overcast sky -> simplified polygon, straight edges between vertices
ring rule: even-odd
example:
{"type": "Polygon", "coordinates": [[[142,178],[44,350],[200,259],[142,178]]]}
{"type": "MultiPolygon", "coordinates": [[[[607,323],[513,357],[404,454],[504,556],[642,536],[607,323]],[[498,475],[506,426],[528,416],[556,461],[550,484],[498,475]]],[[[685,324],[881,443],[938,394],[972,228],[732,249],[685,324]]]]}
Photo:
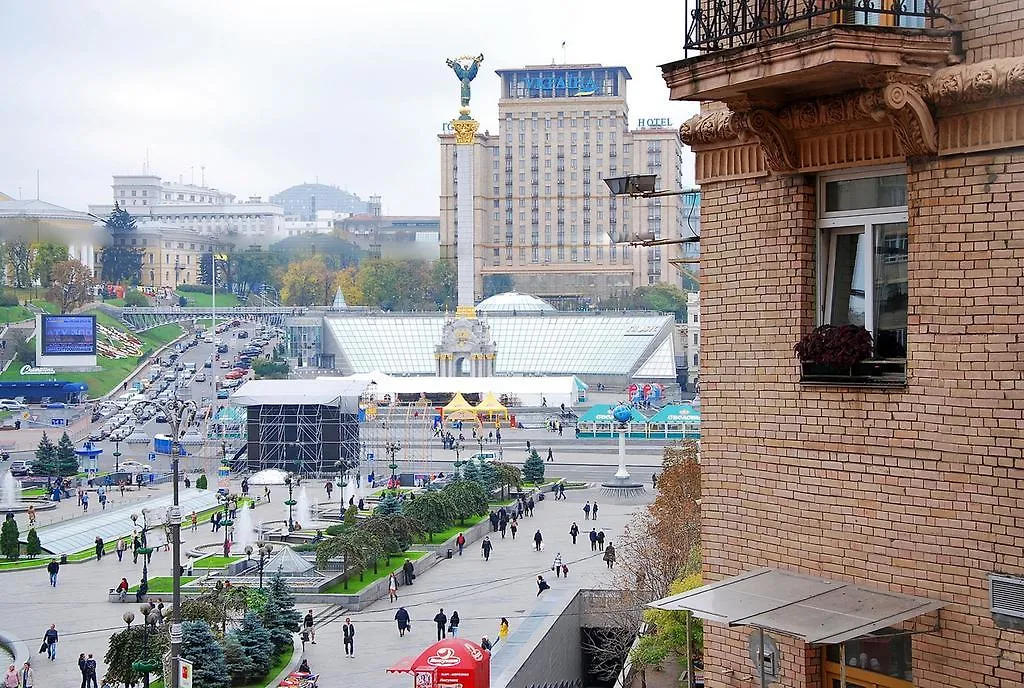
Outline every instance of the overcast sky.
{"type": "Polygon", "coordinates": [[[437,214],[440,169],[437,139],[442,123],[457,115],[459,84],[444,62],[445,58],[482,52],[486,59],[473,85],[473,113],[485,129],[497,130],[498,69],[560,61],[565,40],[567,62],[626,66],[634,77],[627,88],[631,123],[640,117],[670,117],[676,126],[697,107],[668,101],[658,65],[682,57],[684,5],[680,0],[649,0],[637,3],[606,0],[491,0],[263,1],[34,0],[0,6],[0,50],[4,86],[0,104],[0,191],[15,197],[36,197],[36,169],[40,170],[42,199],[77,209],[111,200],[111,174],[142,172],[148,148],[150,171],[166,179],[200,180],[203,165],[208,184],[243,197],[270,194],[304,181],[334,184],[365,197],[378,192],[389,214],[437,214]]]}

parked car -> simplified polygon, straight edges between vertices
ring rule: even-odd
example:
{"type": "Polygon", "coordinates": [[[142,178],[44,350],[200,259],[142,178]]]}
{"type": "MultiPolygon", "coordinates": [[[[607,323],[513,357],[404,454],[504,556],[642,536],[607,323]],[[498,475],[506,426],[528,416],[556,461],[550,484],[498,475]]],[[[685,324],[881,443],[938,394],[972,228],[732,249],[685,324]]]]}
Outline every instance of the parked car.
{"type": "Polygon", "coordinates": [[[45,402],[40,405],[41,408],[46,409],[63,409],[67,408],[67,404],[60,402],[45,402]]]}
{"type": "Polygon", "coordinates": [[[33,473],[29,462],[24,460],[16,460],[11,462],[10,472],[13,477],[22,477],[29,476],[33,473]]]}
{"type": "Polygon", "coordinates": [[[8,410],[15,411],[28,409],[27,405],[22,402],[12,399],[0,399],[0,410],[8,410]]]}
{"type": "Polygon", "coordinates": [[[244,330],[242,330],[238,332],[237,337],[239,339],[245,339],[249,337],[249,333],[244,330]]]}
{"type": "Polygon", "coordinates": [[[129,472],[148,472],[152,471],[152,467],[150,465],[141,463],[133,460],[120,461],[120,469],[129,472]]]}
{"type": "Polygon", "coordinates": [[[194,380],[197,382],[205,382],[207,379],[206,375],[204,372],[200,372],[195,375],[194,380]]]}
{"type": "Polygon", "coordinates": [[[213,367],[213,361],[210,359],[208,359],[204,362],[203,367],[208,369],[213,367]]]}
{"type": "Polygon", "coordinates": [[[217,399],[227,399],[229,396],[229,390],[225,388],[217,390],[217,399]]]}
{"type": "Polygon", "coordinates": [[[219,366],[222,370],[223,369],[231,368],[231,364],[230,362],[226,360],[221,360],[219,366]]]}

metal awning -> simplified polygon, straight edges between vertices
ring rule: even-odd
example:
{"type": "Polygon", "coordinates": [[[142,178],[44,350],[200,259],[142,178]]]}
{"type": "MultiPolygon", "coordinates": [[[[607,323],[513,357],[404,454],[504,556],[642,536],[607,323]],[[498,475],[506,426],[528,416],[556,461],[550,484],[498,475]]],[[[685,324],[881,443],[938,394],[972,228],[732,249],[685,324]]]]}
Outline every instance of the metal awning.
{"type": "Polygon", "coordinates": [[[699,618],[732,626],[751,626],[799,638],[810,644],[838,644],[864,636],[884,627],[916,617],[941,608],[945,603],[933,600],[863,587],[844,582],[768,568],[751,571],[677,595],[652,602],[649,607],[672,611],[689,610],[699,618]]]}

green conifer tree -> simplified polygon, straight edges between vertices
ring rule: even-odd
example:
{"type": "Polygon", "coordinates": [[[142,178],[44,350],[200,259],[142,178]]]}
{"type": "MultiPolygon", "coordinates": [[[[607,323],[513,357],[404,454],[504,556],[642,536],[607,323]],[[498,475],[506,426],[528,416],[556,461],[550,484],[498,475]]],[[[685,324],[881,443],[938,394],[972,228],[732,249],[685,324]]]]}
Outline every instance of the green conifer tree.
{"type": "Polygon", "coordinates": [[[36,475],[49,476],[57,476],[55,459],[56,453],[56,449],[46,432],[44,431],[35,452],[35,460],[33,464],[33,471],[36,475]]]}
{"type": "Polygon", "coordinates": [[[545,467],[544,462],[535,449],[531,449],[530,455],[524,464],[522,470],[523,477],[525,481],[537,484],[542,483],[544,479],[545,467]]]}
{"type": "Polygon", "coordinates": [[[63,477],[74,476],[79,472],[80,468],[74,445],[68,434],[65,431],[60,438],[56,447],[55,453],[56,475],[63,477]]]}
{"type": "Polygon", "coordinates": [[[230,635],[241,647],[252,666],[249,676],[245,683],[249,683],[265,677],[274,662],[275,654],[275,648],[270,632],[263,624],[257,615],[250,612],[245,615],[239,628],[230,635]]]}
{"type": "Polygon", "coordinates": [[[193,663],[194,685],[206,688],[227,688],[231,683],[231,677],[226,667],[224,650],[218,642],[210,626],[205,620],[182,622],[182,633],[181,656],[193,663]]]}
{"type": "Polygon", "coordinates": [[[0,552],[7,558],[13,560],[18,559],[20,555],[19,530],[16,522],[13,518],[3,521],[3,525],[0,529],[0,552]]]}
{"type": "Polygon", "coordinates": [[[387,493],[378,503],[373,513],[377,515],[385,516],[395,514],[401,514],[403,510],[403,506],[400,500],[393,494],[387,493]]]}
{"type": "Polygon", "coordinates": [[[195,483],[195,487],[200,490],[204,490],[208,489],[208,481],[205,473],[199,476],[195,483]]]}
{"type": "Polygon", "coordinates": [[[264,607],[262,621],[264,626],[269,632],[278,654],[292,644],[292,634],[299,631],[301,615],[295,608],[294,597],[285,579],[278,573],[270,578],[267,588],[267,601],[264,607]]]}
{"type": "Polygon", "coordinates": [[[40,539],[34,527],[28,531],[26,542],[26,554],[30,557],[35,557],[42,553],[42,549],[40,539]]]}

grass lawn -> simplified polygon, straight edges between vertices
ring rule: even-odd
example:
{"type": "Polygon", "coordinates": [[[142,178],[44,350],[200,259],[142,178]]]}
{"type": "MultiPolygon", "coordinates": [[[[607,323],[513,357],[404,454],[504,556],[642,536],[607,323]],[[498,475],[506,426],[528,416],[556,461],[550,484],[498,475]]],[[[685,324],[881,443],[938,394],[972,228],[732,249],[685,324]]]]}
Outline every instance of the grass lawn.
{"type": "MultiPolygon", "coordinates": [[[[107,359],[100,357],[96,360],[103,370],[89,373],[62,373],[59,378],[73,382],[86,382],[89,386],[89,397],[96,398],[102,396],[122,383],[125,378],[137,367],[142,358],[107,359]]],[[[138,335],[143,342],[144,356],[161,346],[174,340],[182,334],[182,328],[176,324],[169,324],[154,328],[138,335]]],[[[123,325],[107,314],[99,311],[90,312],[96,315],[98,324],[125,332],[123,325]]],[[[0,380],[20,380],[19,366],[11,366],[0,378],[0,380]]]]}
{"type": "Polygon", "coordinates": [[[59,312],[59,308],[56,304],[43,299],[32,299],[31,303],[45,312],[49,314],[56,314],[59,312]]]}
{"type": "Polygon", "coordinates": [[[433,534],[426,542],[431,543],[442,543],[475,525],[487,519],[489,516],[475,516],[466,519],[465,524],[453,526],[442,532],[433,534]]]}
{"type": "Polygon", "coordinates": [[[193,568],[206,569],[217,569],[226,567],[226,566],[244,558],[243,556],[230,556],[226,557],[219,555],[209,555],[196,560],[193,564],[193,568]]]}
{"type": "MultiPolygon", "coordinates": [[[[208,294],[193,292],[182,292],[178,291],[177,295],[186,298],[188,306],[203,307],[212,307],[212,295],[208,294]]],[[[216,300],[216,304],[218,308],[228,308],[240,305],[237,297],[232,293],[218,290],[216,300]]]]}
{"type": "Polygon", "coordinates": [[[46,492],[45,488],[37,487],[32,488],[23,489],[21,494],[23,498],[37,497],[44,496],[46,492]]]}
{"type": "Polygon", "coordinates": [[[50,562],[50,557],[44,554],[34,559],[27,559],[23,557],[17,560],[9,560],[5,559],[0,562],[0,571],[15,570],[44,567],[50,562]]]}
{"type": "Polygon", "coordinates": [[[400,568],[406,558],[416,560],[426,556],[426,552],[410,550],[398,555],[392,556],[390,565],[385,558],[378,559],[377,564],[378,572],[373,574],[373,566],[368,567],[364,572],[361,581],[358,575],[353,575],[349,581],[346,589],[344,580],[340,580],[322,592],[328,594],[354,594],[373,583],[388,576],[388,574],[400,568]]]}
{"type": "MultiPolygon", "coordinates": [[[[173,579],[169,576],[163,577],[152,577],[148,579],[149,587],[148,594],[153,594],[157,593],[168,594],[172,593],[173,579]]],[[[182,585],[197,579],[197,577],[182,576],[180,579],[182,585]]],[[[138,586],[134,586],[129,589],[129,593],[133,593],[137,592],[138,586]]]]}
{"type": "Polygon", "coordinates": [[[4,306],[0,308],[0,321],[5,323],[12,322],[18,322],[34,318],[33,313],[23,306],[4,306]]]}

